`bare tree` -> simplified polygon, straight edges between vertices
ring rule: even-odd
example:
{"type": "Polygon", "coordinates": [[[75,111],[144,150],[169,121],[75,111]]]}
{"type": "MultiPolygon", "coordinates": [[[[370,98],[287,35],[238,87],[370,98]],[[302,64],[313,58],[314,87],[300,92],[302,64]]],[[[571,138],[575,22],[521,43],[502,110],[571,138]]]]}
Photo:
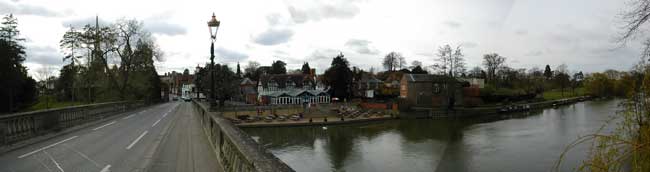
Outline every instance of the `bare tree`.
{"type": "Polygon", "coordinates": [[[244,69],[244,73],[249,75],[254,73],[260,65],[260,63],[255,61],[249,61],[247,65],[244,69]]]}
{"type": "Polygon", "coordinates": [[[405,61],[401,54],[396,52],[391,52],[385,56],[383,60],[383,64],[384,68],[386,68],[387,71],[394,71],[398,69],[396,68],[401,68],[403,64],[404,65],[405,65],[405,61]]]}
{"type": "Polygon", "coordinates": [[[411,66],[408,68],[412,69],[418,66],[422,67],[422,65],[423,65],[421,61],[415,60],[411,62],[411,66]]]}
{"type": "Polygon", "coordinates": [[[487,71],[487,78],[489,82],[494,82],[496,77],[497,70],[501,69],[501,67],[505,65],[506,58],[501,56],[496,53],[491,53],[493,54],[485,54],[483,58],[484,59],[483,64],[485,67],[487,71]]]}
{"type": "Polygon", "coordinates": [[[45,65],[41,66],[43,67],[37,69],[36,72],[36,78],[43,84],[40,86],[41,92],[44,96],[46,101],[46,108],[49,109],[49,90],[53,88],[53,84],[55,73],[54,75],[55,68],[51,66],[45,65]]]}
{"type": "Polygon", "coordinates": [[[439,57],[435,60],[438,61],[437,68],[445,73],[451,77],[457,76],[465,72],[466,69],[464,60],[464,56],[461,46],[457,46],[454,50],[449,44],[440,46],[436,55],[439,57]]]}

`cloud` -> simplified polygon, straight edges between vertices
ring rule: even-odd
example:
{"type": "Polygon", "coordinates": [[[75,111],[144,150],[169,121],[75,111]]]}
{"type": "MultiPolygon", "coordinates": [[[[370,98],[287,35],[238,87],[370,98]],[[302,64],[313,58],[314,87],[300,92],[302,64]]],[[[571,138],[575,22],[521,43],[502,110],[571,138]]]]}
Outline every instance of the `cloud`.
{"type": "Polygon", "coordinates": [[[151,33],[172,36],[179,35],[183,35],[187,33],[187,32],[186,28],[181,26],[177,24],[171,23],[169,21],[170,18],[172,18],[174,13],[170,11],[166,12],[155,14],[147,18],[143,21],[144,25],[144,28],[151,32],[151,33]]]}
{"type": "Polygon", "coordinates": [[[16,1],[12,1],[14,2],[0,2],[0,14],[3,14],[12,13],[16,15],[32,15],[48,17],[52,17],[61,15],[60,13],[47,9],[41,6],[37,6],[23,3],[16,1]]]}
{"type": "Polygon", "coordinates": [[[542,51],[538,50],[536,51],[531,51],[525,54],[527,56],[540,56],[544,54],[542,51]]]}
{"type": "Polygon", "coordinates": [[[233,50],[224,48],[225,47],[219,47],[215,49],[215,59],[218,59],[218,61],[229,63],[234,62],[244,61],[249,57],[247,54],[233,50]]]}
{"type": "Polygon", "coordinates": [[[179,35],[183,35],[187,33],[187,29],[177,24],[173,24],[161,21],[144,21],[144,28],[151,32],[151,33],[165,35],[172,36],[179,35]]]}
{"type": "Polygon", "coordinates": [[[63,64],[63,56],[58,52],[56,48],[49,46],[27,46],[26,53],[27,51],[26,63],[31,63],[43,65],[55,65],[57,66],[63,64]]]}
{"type": "Polygon", "coordinates": [[[461,26],[461,24],[460,23],[455,21],[447,20],[448,21],[444,21],[443,24],[449,27],[454,28],[460,28],[461,26]]]}
{"type": "Polygon", "coordinates": [[[528,31],[524,29],[518,29],[520,30],[516,30],[515,33],[517,35],[527,35],[528,33],[528,31]]]}
{"type": "MultiPolygon", "coordinates": [[[[94,15],[93,17],[75,18],[77,19],[64,20],[61,24],[65,27],[73,26],[71,27],[80,28],[86,26],[84,25],[89,25],[94,26],[96,21],[96,17],[94,15]]],[[[101,18],[98,18],[98,24],[101,26],[105,26],[109,25],[109,22],[106,21],[101,18]]]]}
{"type": "Polygon", "coordinates": [[[275,45],[288,42],[294,34],[295,33],[291,30],[287,29],[274,29],[272,28],[254,37],[253,40],[256,43],[269,46],[270,45],[275,45]]]}
{"type": "Polygon", "coordinates": [[[340,2],[335,2],[330,4],[326,4],[321,2],[311,7],[301,8],[291,5],[288,6],[288,10],[294,22],[299,23],[304,23],[310,21],[319,21],[325,19],[331,18],[340,19],[344,19],[351,18],[359,14],[360,10],[358,6],[351,2],[344,1],[340,2]]]}
{"type": "Polygon", "coordinates": [[[366,54],[375,55],[379,53],[379,51],[378,50],[374,48],[369,46],[369,45],[371,42],[367,40],[353,39],[349,39],[345,44],[345,46],[353,50],[358,53],[362,54],[366,54]]]}
{"type": "Polygon", "coordinates": [[[474,42],[465,42],[461,43],[461,46],[465,48],[474,48],[478,46],[478,44],[474,42]]]}
{"type": "Polygon", "coordinates": [[[273,14],[268,15],[267,14],[266,19],[270,26],[275,26],[281,23],[283,18],[281,17],[283,16],[277,13],[273,13],[273,14]]]}

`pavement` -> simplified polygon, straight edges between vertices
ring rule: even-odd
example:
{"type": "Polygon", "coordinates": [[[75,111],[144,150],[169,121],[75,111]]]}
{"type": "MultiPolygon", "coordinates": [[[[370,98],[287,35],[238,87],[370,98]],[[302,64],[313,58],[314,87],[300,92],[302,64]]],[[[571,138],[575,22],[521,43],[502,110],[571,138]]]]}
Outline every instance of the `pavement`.
{"type": "Polygon", "coordinates": [[[7,152],[0,155],[0,172],[30,172],[34,171],[55,172],[75,171],[94,172],[123,171],[127,172],[138,171],[221,171],[216,158],[200,128],[198,120],[193,113],[192,103],[184,102],[172,102],[141,109],[115,116],[111,119],[101,123],[55,137],[44,141],[7,152]]]}

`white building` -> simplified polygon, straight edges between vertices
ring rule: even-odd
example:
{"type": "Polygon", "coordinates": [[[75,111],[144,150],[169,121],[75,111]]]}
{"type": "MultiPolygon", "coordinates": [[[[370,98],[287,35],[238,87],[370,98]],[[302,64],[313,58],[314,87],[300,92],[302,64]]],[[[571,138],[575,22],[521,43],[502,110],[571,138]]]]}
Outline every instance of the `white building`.
{"type": "Polygon", "coordinates": [[[291,74],[287,75],[263,75],[258,83],[258,100],[263,104],[270,104],[274,105],[285,104],[307,104],[330,103],[331,99],[329,94],[320,86],[316,83],[313,75],[301,74],[291,74]]]}

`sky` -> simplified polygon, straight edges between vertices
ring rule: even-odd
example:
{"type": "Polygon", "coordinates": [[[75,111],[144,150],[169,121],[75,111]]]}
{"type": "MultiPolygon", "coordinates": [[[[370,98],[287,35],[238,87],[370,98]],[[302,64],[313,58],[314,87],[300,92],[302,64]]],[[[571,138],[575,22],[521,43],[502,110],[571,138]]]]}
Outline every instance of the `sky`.
{"type": "Polygon", "coordinates": [[[57,68],[68,62],[62,62],[63,53],[59,47],[59,41],[69,26],[79,27],[94,21],[95,16],[99,16],[100,24],[108,24],[120,19],[135,19],[143,21],[145,29],[151,32],[164,55],[163,60],[155,63],[159,73],[189,69],[209,62],[210,35],[206,24],[213,12],[221,22],[215,45],[216,63],[228,63],[233,69],[238,62],[243,67],[251,60],[268,66],[275,60],[286,61],[288,70],[297,69],[306,61],[321,74],[330,64],[333,57],[342,52],[352,65],[368,70],[372,67],[377,71],[383,70],[381,63],[383,57],[391,51],[402,53],[409,64],[414,60],[422,61],[425,66],[434,64],[437,47],[447,44],[463,47],[468,69],[481,65],[483,54],[497,53],[507,58],[506,64],[514,68],[542,68],[548,63],[552,68],[565,63],[570,71],[599,72],[607,69],[628,70],[640,59],[640,40],[633,40],[624,44],[616,41],[622,26],[620,15],[628,7],[625,0],[403,0],[396,1],[378,0],[237,0],[183,1],[149,0],[0,0],[0,15],[11,13],[17,16],[22,37],[26,38],[27,57],[25,63],[32,75],[41,66],[53,66],[57,68]]]}

